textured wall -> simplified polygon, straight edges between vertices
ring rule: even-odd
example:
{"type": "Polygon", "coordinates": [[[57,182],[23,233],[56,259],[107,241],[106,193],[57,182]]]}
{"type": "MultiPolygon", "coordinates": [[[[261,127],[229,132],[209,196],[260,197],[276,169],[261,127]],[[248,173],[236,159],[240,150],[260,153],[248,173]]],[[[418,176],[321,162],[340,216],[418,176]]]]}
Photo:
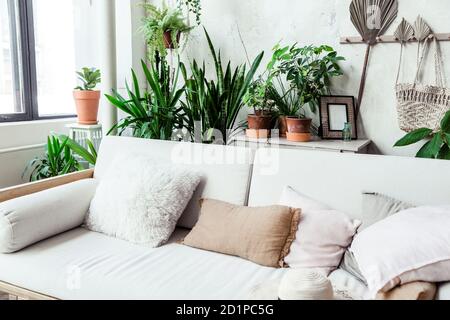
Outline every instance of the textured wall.
{"type": "MultiPolygon", "coordinates": [[[[334,46],[348,60],[342,65],[346,75],[335,82],[333,93],[357,96],[365,51],[365,45],[339,45],[339,36],[358,35],[350,21],[349,10],[350,0],[304,0],[300,1],[286,0],[203,0],[203,21],[217,47],[221,47],[224,58],[231,58],[234,63],[245,62],[245,55],[238,34],[238,25],[250,56],[254,58],[259,51],[265,50],[267,59],[272,47],[279,41],[288,44],[297,42],[301,45],[312,44],[328,44],[334,46]]],[[[398,44],[377,45],[372,52],[365,96],[363,103],[360,135],[373,139],[375,147],[373,151],[385,154],[414,155],[417,147],[393,150],[392,146],[403,134],[397,124],[394,87],[400,49],[398,44]]],[[[420,13],[437,32],[450,32],[450,26],[448,22],[448,13],[450,9],[450,0],[399,0],[399,17],[387,34],[392,34],[403,16],[412,23],[420,13]]],[[[208,55],[207,46],[200,28],[192,33],[192,39],[183,55],[201,60],[208,55]]],[[[408,81],[413,79],[416,55],[416,45],[410,45],[407,50],[404,76],[408,81]]],[[[450,42],[441,44],[445,55],[450,57],[450,42]]],[[[450,65],[445,69],[450,72],[450,65]]],[[[434,70],[430,67],[429,72],[434,70]]]]}

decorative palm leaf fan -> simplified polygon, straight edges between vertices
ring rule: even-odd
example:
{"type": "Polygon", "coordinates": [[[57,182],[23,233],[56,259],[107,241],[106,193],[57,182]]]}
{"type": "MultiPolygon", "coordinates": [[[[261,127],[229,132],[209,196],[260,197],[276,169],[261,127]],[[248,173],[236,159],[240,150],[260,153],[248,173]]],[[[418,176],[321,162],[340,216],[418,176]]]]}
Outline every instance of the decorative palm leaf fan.
{"type": "Polygon", "coordinates": [[[351,21],[359,32],[364,42],[368,44],[365,57],[358,98],[358,106],[356,114],[358,115],[364,93],[368,64],[370,55],[371,47],[377,43],[377,38],[384,34],[396,18],[398,13],[398,0],[353,0],[350,6],[351,21]]]}
{"type": "Polygon", "coordinates": [[[431,29],[424,19],[420,16],[418,16],[415,22],[413,27],[414,29],[414,35],[418,42],[417,55],[417,64],[419,64],[420,54],[420,50],[422,46],[422,43],[432,34],[432,30],[431,29]]]}
{"type": "Polygon", "coordinates": [[[409,41],[414,38],[414,29],[412,25],[407,21],[403,18],[402,21],[394,33],[395,38],[401,43],[400,59],[399,64],[397,76],[396,83],[398,83],[401,67],[403,58],[403,52],[405,44],[409,41]]]}

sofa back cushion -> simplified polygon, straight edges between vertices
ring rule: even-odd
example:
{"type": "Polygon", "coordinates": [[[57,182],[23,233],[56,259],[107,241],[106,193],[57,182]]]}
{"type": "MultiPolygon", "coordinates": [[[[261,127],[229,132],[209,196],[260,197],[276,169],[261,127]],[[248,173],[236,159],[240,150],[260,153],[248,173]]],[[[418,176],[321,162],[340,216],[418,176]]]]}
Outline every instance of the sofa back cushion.
{"type": "Polygon", "coordinates": [[[153,158],[162,164],[170,164],[188,166],[197,172],[202,176],[202,180],[179,222],[178,226],[192,229],[197,222],[200,210],[199,202],[200,198],[211,198],[239,205],[246,205],[248,198],[248,192],[254,153],[250,149],[209,145],[172,142],[121,137],[105,137],[102,142],[94,175],[96,179],[101,180],[105,175],[116,158],[124,154],[135,154],[153,158]]]}
{"type": "Polygon", "coordinates": [[[362,212],[362,201],[363,193],[367,191],[383,194],[416,206],[425,205],[445,205],[450,203],[450,161],[445,161],[384,156],[343,154],[308,151],[273,149],[266,148],[257,151],[253,173],[249,199],[249,206],[262,206],[277,203],[285,186],[288,185],[310,198],[318,200],[334,209],[348,214],[353,218],[363,221],[362,212]]]}

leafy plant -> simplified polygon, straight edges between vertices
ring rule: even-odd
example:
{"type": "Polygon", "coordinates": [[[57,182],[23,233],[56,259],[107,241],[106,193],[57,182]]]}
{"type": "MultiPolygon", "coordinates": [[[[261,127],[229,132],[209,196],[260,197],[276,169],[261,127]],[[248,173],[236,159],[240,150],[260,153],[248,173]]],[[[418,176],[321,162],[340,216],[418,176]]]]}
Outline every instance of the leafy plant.
{"type": "Polygon", "coordinates": [[[95,89],[97,85],[101,82],[101,71],[95,68],[90,68],[85,67],[81,71],[77,72],[78,78],[82,83],[82,86],[79,86],[74,89],[76,90],[87,91],[91,91],[95,89]]]}
{"type": "Polygon", "coordinates": [[[71,150],[71,151],[79,156],[83,159],[90,164],[94,166],[96,165],[98,155],[94,145],[93,145],[92,141],[88,139],[87,141],[88,149],[85,148],[72,139],[65,135],[59,135],[59,138],[62,143],[66,142],[66,144],[71,150]]]}
{"type": "Polygon", "coordinates": [[[70,138],[66,137],[62,142],[57,136],[49,136],[47,140],[46,150],[45,154],[32,160],[25,170],[23,176],[24,176],[31,170],[29,181],[36,181],[75,172],[83,169],[82,167],[74,157],[68,144],[70,138]]]}
{"type": "Polygon", "coordinates": [[[435,133],[432,129],[426,128],[422,128],[409,133],[395,144],[395,147],[402,147],[415,144],[425,139],[430,140],[417,152],[416,157],[421,158],[437,159],[450,160],[450,111],[445,114],[445,115],[441,122],[441,127],[439,131],[435,133]]]}
{"type": "MultiPolygon", "coordinates": [[[[185,126],[191,133],[195,131],[194,125],[195,121],[200,121],[202,129],[202,133],[207,135],[206,142],[213,142],[214,139],[213,134],[214,130],[220,131],[224,143],[226,144],[228,139],[229,130],[235,130],[238,115],[244,105],[244,97],[250,86],[263,57],[264,53],[259,54],[252,64],[248,72],[245,65],[241,65],[232,70],[231,62],[227,62],[227,66],[224,70],[220,50],[217,54],[209,35],[205,29],[205,33],[213,59],[215,68],[215,80],[208,80],[204,62],[201,68],[195,60],[191,64],[191,69],[192,75],[188,77],[185,65],[181,63],[181,68],[186,84],[186,99],[182,103],[183,112],[185,116],[185,126]]],[[[219,142],[217,136],[215,142],[219,142]]]]}
{"type": "Polygon", "coordinates": [[[258,79],[251,83],[246,94],[243,99],[244,103],[249,107],[252,108],[255,115],[272,115],[273,110],[275,105],[275,101],[270,98],[270,93],[272,89],[273,91],[273,86],[271,82],[263,79],[261,75],[258,79]]]}
{"type": "Polygon", "coordinates": [[[319,105],[319,100],[322,95],[330,94],[331,78],[343,75],[343,73],[338,63],[346,59],[338,55],[332,47],[324,45],[318,47],[310,45],[299,49],[295,43],[293,46],[281,47],[278,44],[274,49],[273,56],[267,67],[270,71],[270,75],[276,82],[276,87],[274,84],[274,90],[269,91],[270,98],[274,100],[279,110],[282,115],[290,116],[297,115],[301,117],[305,116],[304,106],[309,105],[311,111],[315,113],[319,105]]]}
{"type": "Polygon", "coordinates": [[[201,9],[202,9],[200,0],[178,0],[179,8],[184,4],[187,7],[188,11],[194,14],[196,18],[196,22],[198,26],[199,25],[201,24],[201,9]]]}
{"type": "Polygon", "coordinates": [[[177,39],[179,34],[188,32],[193,28],[188,26],[183,15],[183,13],[180,8],[170,8],[164,3],[162,8],[159,8],[151,4],[143,4],[143,5],[147,12],[147,16],[143,20],[143,24],[139,31],[144,35],[148,45],[149,58],[152,62],[157,56],[163,57],[167,56],[167,51],[164,38],[164,33],[169,32],[173,45],[177,50],[179,46],[177,39]]]}
{"type": "Polygon", "coordinates": [[[108,134],[109,134],[118,128],[120,136],[128,129],[131,129],[134,137],[152,139],[171,140],[174,129],[183,127],[181,116],[181,112],[182,108],[178,106],[180,98],[184,91],[184,87],[177,88],[179,73],[177,68],[173,81],[171,81],[170,72],[170,68],[163,58],[159,63],[154,63],[149,67],[142,60],[142,67],[149,87],[149,91],[141,92],[136,74],[132,69],[133,89],[126,82],[126,88],[128,96],[126,99],[116,91],[111,95],[106,95],[107,99],[117,108],[129,115],[121,120],[112,128],[108,134]]]}

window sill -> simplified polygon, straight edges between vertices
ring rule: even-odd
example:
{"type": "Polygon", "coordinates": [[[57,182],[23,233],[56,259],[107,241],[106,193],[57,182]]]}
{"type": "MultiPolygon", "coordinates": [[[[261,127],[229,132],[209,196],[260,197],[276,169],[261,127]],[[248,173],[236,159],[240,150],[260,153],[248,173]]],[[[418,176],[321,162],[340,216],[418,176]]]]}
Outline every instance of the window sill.
{"type": "Polygon", "coordinates": [[[44,125],[54,123],[59,123],[57,124],[64,123],[71,123],[76,122],[77,117],[68,117],[70,118],[49,119],[39,120],[27,121],[7,122],[0,123],[0,128],[3,127],[26,126],[35,125],[44,125]]]}

